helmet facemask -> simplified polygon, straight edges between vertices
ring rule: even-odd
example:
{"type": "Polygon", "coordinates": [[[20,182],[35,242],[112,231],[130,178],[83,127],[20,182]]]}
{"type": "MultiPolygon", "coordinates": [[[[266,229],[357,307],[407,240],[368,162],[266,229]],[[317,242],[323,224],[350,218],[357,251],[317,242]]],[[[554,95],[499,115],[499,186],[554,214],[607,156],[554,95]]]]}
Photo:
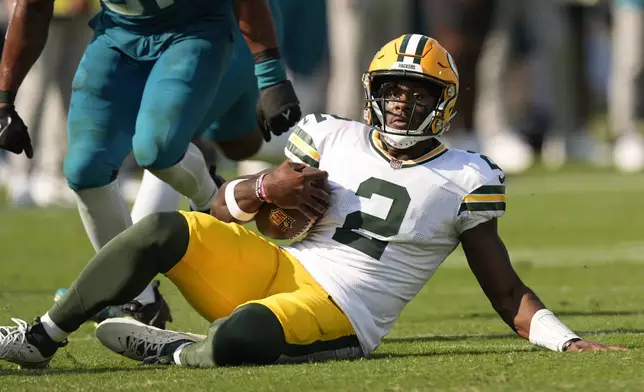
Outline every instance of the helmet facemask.
{"type": "Polygon", "coordinates": [[[445,121],[445,108],[451,99],[444,99],[451,94],[446,94],[446,89],[450,89],[450,87],[436,81],[418,77],[390,75],[372,76],[366,74],[364,79],[366,98],[366,111],[365,116],[367,121],[379,129],[390,146],[399,149],[403,149],[411,147],[417,143],[437,136],[448,130],[449,122],[455,113],[451,115],[449,120],[445,121]],[[404,92],[407,99],[403,100],[390,93],[392,88],[398,88],[403,81],[409,81],[426,91],[430,99],[426,104],[418,101],[408,96],[408,92],[404,92]],[[400,117],[391,111],[392,107],[397,102],[405,103],[407,107],[404,111],[407,124],[405,128],[390,126],[387,120],[389,116],[400,117]]]}

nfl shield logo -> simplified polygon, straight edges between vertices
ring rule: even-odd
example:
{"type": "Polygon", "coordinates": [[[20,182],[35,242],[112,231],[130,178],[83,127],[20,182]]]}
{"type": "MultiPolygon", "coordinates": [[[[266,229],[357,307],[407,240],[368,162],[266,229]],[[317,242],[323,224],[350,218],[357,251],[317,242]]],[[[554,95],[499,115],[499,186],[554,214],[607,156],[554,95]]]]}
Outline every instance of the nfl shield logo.
{"type": "Polygon", "coordinates": [[[394,159],[390,161],[390,166],[394,169],[399,169],[402,167],[403,163],[403,162],[399,160],[394,159]]]}
{"type": "Polygon", "coordinates": [[[269,221],[275,225],[279,227],[279,229],[283,232],[290,230],[295,222],[295,219],[288,215],[285,211],[280,208],[270,211],[269,216],[269,221]]]}

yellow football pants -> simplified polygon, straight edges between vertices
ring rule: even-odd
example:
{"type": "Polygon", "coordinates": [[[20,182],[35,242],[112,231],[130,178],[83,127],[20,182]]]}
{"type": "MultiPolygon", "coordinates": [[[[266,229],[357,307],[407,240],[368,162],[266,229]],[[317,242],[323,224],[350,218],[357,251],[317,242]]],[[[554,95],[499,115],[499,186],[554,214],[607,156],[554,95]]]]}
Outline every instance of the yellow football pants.
{"type": "Polygon", "coordinates": [[[165,274],[179,289],[193,308],[209,321],[228,316],[238,307],[250,303],[257,303],[268,307],[276,316],[282,325],[287,343],[294,345],[307,345],[317,342],[327,342],[356,335],[348,319],[332,300],[330,296],[292,255],[258,235],[235,223],[224,223],[207,214],[181,211],[189,223],[190,237],[189,246],[182,260],[165,274]]]}

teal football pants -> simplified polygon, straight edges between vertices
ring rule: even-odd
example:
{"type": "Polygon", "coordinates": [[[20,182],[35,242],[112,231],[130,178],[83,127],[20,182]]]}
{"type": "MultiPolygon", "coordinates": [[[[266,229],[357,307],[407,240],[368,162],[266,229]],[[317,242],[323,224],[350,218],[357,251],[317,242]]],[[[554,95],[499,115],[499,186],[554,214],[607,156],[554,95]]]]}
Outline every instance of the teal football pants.
{"type": "Polygon", "coordinates": [[[200,126],[214,99],[230,58],[233,46],[232,35],[226,34],[210,37],[183,35],[168,41],[169,45],[156,60],[138,60],[123,53],[107,35],[99,33],[86,50],[75,76],[68,120],[68,150],[64,164],[64,171],[70,187],[75,190],[104,186],[114,180],[125,157],[132,151],[137,163],[143,168],[157,170],[171,167],[183,157],[192,137],[200,126]]]}

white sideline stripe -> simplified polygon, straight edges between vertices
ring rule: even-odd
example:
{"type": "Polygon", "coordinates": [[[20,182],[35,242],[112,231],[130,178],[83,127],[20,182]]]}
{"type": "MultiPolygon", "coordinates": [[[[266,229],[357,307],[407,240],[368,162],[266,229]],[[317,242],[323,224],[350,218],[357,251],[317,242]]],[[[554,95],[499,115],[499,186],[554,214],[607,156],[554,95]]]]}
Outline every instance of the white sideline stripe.
{"type": "MultiPolygon", "coordinates": [[[[537,266],[552,266],[567,267],[574,265],[586,265],[609,264],[614,262],[644,264],[644,242],[624,242],[605,246],[595,247],[579,246],[543,249],[509,248],[510,257],[513,263],[518,263],[527,262],[537,266]]],[[[459,247],[443,264],[443,267],[466,267],[467,263],[462,251],[459,247]]]]}

